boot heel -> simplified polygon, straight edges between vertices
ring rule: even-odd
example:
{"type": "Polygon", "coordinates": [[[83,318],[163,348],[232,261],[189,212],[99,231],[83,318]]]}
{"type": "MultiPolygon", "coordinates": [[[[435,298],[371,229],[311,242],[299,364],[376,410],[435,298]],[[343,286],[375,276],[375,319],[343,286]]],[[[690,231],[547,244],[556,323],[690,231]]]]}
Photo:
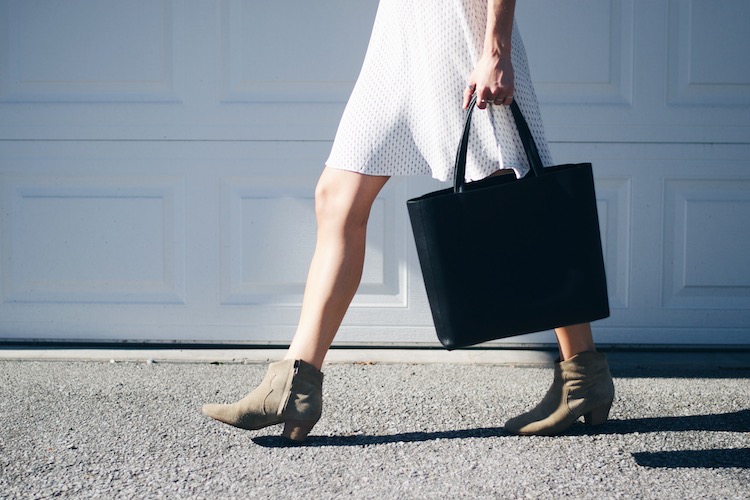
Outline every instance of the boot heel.
{"type": "Polygon", "coordinates": [[[310,421],[290,420],[285,422],[284,429],[282,435],[284,437],[294,441],[303,441],[307,436],[317,422],[315,421],[310,421]]]}
{"type": "Polygon", "coordinates": [[[601,425],[605,423],[607,419],[612,405],[612,401],[595,408],[590,411],[584,415],[584,420],[587,425],[596,426],[601,425]]]}

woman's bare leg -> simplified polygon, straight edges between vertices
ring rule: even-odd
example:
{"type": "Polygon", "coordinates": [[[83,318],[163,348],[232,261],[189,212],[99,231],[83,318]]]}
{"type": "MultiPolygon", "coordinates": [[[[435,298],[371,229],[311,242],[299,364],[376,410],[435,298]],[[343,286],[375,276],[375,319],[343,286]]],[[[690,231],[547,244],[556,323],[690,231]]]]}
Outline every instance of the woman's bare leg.
{"type": "Polygon", "coordinates": [[[361,280],[365,254],[366,227],[372,205],[377,195],[390,177],[372,176],[326,167],[322,173],[316,189],[317,242],[308,275],[298,327],[285,359],[301,359],[320,369],[326,354],[335,336],[361,280]]]}
{"type": "Polygon", "coordinates": [[[591,329],[590,323],[583,323],[555,329],[557,339],[562,360],[566,360],[579,353],[589,351],[596,351],[591,329]]]}

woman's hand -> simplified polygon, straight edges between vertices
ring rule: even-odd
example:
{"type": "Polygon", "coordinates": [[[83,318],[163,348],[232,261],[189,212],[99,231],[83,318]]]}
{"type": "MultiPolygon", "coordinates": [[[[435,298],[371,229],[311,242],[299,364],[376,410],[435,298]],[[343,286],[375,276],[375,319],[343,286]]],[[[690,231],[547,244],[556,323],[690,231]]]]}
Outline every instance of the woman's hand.
{"type": "Polygon", "coordinates": [[[487,22],[482,55],[468,79],[467,86],[464,92],[464,109],[468,108],[472,95],[476,92],[478,109],[485,109],[488,104],[504,105],[510,105],[513,99],[514,83],[514,74],[511,59],[511,48],[514,12],[516,0],[487,0],[487,22]]]}
{"type": "Polygon", "coordinates": [[[498,56],[490,54],[482,57],[469,77],[467,85],[464,91],[464,100],[463,105],[464,109],[468,108],[472,96],[476,91],[477,97],[477,107],[484,110],[488,104],[508,105],[512,102],[514,87],[514,73],[510,56],[498,56]]]}

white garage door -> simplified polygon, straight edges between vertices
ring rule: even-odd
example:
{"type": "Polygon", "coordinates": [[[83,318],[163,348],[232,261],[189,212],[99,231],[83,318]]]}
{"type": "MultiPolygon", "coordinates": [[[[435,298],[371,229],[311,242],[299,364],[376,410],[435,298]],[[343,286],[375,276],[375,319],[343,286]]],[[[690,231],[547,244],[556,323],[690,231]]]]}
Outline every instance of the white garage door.
{"type": "MultiPolygon", "coordinates": [[[[272,2],[183,0],[0,0],[0,335],[1,339],[172,341],[285,343],[294,331],[308,262],[314,245],[313,188],[363,56],[377,0],[276,0],[272,2]]],[[[750,344],[750,66],[749,3],[744,0],[580,0],[519,2],[518,13],[556,161],[594,162],[613,316],[595,325],[598,339],[605,343],[750,344]]],[[[398,178],[392,181],[374,206],[364,281],[338,338],[339,343],[412,344],[435,341],[406,215],[405,200],[439,186],[427,178],[398,178]]],[[[510,342],[549,342],[546,333],[510,342]]]]}

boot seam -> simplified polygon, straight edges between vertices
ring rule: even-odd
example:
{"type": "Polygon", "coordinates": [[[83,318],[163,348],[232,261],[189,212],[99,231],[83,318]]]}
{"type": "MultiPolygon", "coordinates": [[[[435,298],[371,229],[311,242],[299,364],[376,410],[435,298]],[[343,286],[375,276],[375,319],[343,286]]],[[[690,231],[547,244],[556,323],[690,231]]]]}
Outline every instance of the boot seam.
{"type": "Polygon", "coordinates": [[[283,391],[282,400],[277,411],[277,416],[283,416],[288,406],[291,396],[294,376],[298,368],[298,361],[294,361],[290,369],[287,373],[287,379],[285,383],[283,391]]]}

